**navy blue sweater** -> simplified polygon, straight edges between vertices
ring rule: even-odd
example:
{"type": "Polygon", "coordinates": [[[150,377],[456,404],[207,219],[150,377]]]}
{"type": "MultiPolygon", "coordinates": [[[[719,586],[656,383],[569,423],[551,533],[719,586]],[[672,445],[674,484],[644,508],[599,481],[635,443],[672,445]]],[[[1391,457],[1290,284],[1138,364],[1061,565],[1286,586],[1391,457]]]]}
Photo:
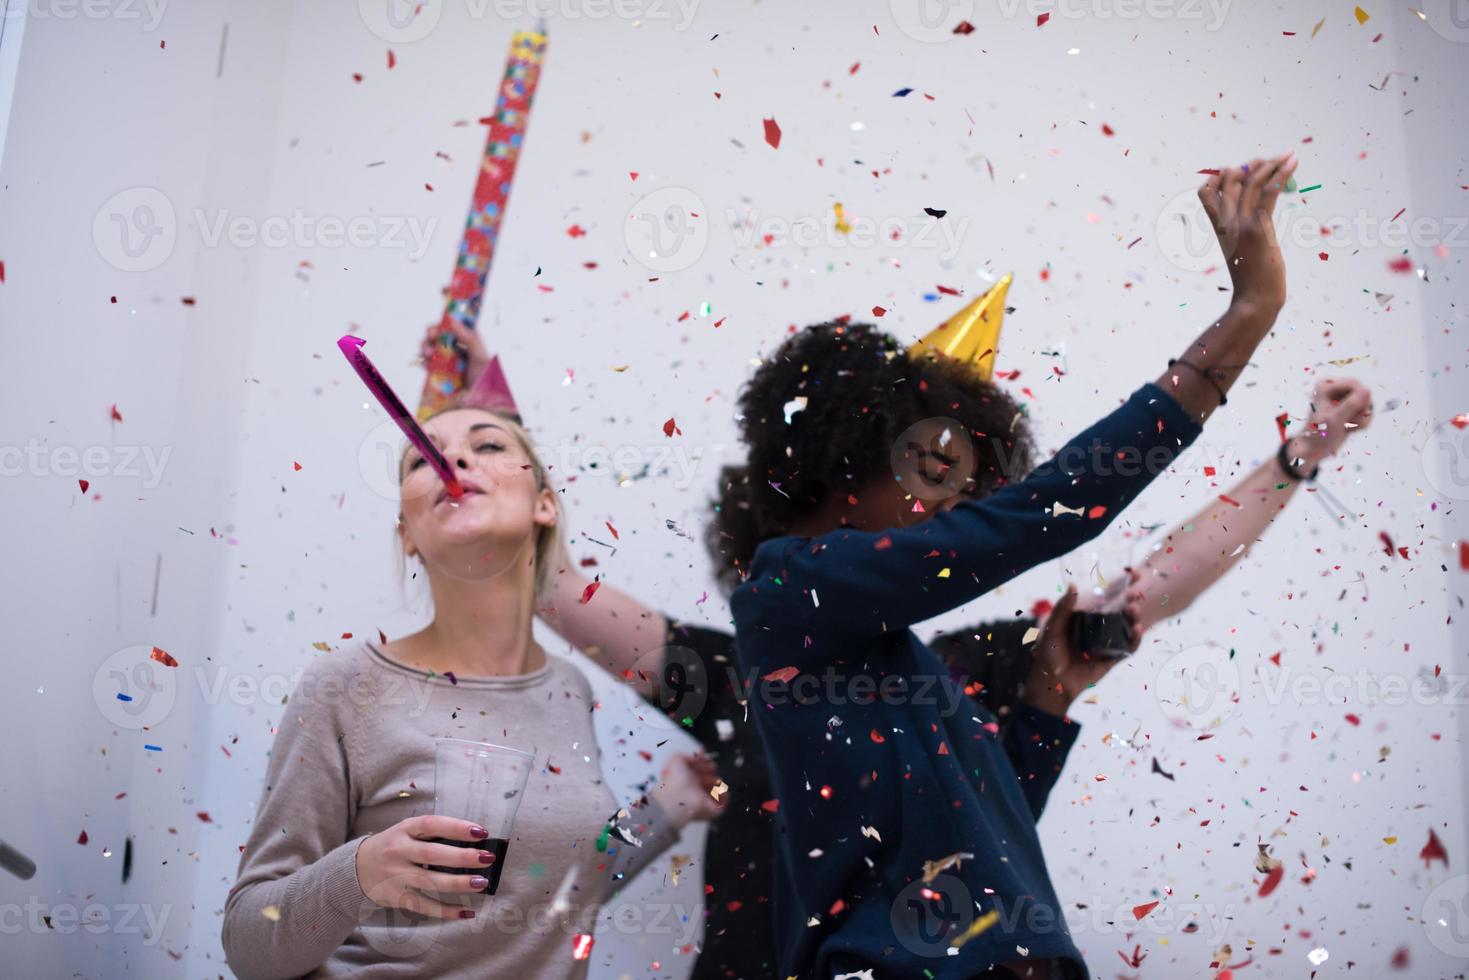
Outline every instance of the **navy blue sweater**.
{"type": "Polygon", "coordinates": [[[814,538],[781,537],[763,542],[732,602],[740,664],[767,679],[754,688],[750,708],[763,741],[778,805],[774,861],[776,954],[781,976],[821,977],[873,968],[875,977],[970,977],[1001,961],[1055,958],[1076,977],[1087,975],[1049,879],[1035,825],[1078,726],[1033,709],[1022,710],[1002,735],[993,715],[954,687],[945,665],[909,627],[968,602],[1038,564],[1065,554],[1100,533],[1201,430],[1170,395],[1149,383],[1023,480],[914,525],[877,532],[838,529],[814,538]]]}

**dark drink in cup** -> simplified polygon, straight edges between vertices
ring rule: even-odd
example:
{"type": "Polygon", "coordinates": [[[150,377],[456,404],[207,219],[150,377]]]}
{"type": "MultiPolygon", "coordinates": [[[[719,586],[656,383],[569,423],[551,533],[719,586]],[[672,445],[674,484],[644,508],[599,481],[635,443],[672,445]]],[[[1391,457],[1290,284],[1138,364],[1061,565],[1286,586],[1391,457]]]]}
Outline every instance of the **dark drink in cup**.
{"type": "Polygon", "coordinates": [[[483,875],[490,881],[483,894],[496,895],[504,869],[515,817],[526,787],[534,758],[534,754],[512,748],[460,739],[436,739],[435,797],[434,814],[467,820],[486,829],[490,837],[479,841],[437,839],[437,843],[478,849],[496,855],[493,864],[470,867],[429,866],[431,870],[459,875],[483,875]]]}
{"type": "Polygon", "coordinates": [[[464,867],[426,866],[429,870],[460,875],[484,875],[490,883],[481,893],[491,895],[496,894],[509,843],[505,838],[496,838],[480,841],[463,841],[435,838],[432,842],[460,847],[473,848],[493,853],[496,860],[491,864],[468,868],[464,867]]]}

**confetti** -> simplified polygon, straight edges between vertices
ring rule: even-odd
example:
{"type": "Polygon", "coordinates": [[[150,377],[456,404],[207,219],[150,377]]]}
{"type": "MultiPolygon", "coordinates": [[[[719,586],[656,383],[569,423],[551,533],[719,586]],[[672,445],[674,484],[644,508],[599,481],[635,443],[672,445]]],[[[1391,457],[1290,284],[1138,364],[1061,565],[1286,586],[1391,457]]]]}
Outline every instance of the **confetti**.
{"type": "Polygon", "coordinates": [[[774,149],[778,149],[781,141],[782,133],[780,127],[774,118],[763,119],[765,141],[774,149]]]}
{"type": "Polygon", "coordinates": [[[155,646],[150,650],[150,659],[160,663],[168,667],[174,668],[178,666],[178,660],[165,651],[155,646]]]}
{"type": "Polygon", "coordinates": [[[1429,837],[1428,841],[1420,852],[1420,858],[1424,860],[1425,868],[1429,868],[1432,861],[1436,859],[1442,861],[1447,869],[1449,864],[1447,852],[1432,829],[1428,831],[1429,837]]]}
{"type": "Polygon", "coordinates": [[[770,672],[762,676],[761,679],[767,681],[784,682],[788,682],[799,674],[799,669],[793,666],[787,666],[770,672]]]}
{"type": "Polygon", "coordinates": [[[939,859],[935,861],[924,861],[922,880],[924,884],[931,884],[938,875],[952,867],[960,867],[963,860],[972,860],[975,855],[970,852],[959,852],[939,859]]]}
{"type": "Polygon", "coordinates": [[[589,603],[600,586],[600,580],[593,580],[585,589],[579,601],[580,605],[585,605],[589,603]]]}

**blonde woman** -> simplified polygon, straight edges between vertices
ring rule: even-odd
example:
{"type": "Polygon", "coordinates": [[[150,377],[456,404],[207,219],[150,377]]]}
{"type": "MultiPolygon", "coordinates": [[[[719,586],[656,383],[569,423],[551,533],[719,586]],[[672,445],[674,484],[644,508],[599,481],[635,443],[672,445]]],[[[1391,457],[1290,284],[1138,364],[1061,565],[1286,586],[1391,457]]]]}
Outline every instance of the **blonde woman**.
{"type": "Polygon", "coordinates": [[[423,426],[455,469],[466,495],[452,502],[436,474],[411,447],[401,463],[402,507],[398,528],[403,553],[427,572],[434,617],[421,631],[388,643],[368,643],[320,657],[306,671],[280,723],[269,764],[264,795],[225,910],[223,942],[230,967],[245,980],[304,976],[584,977],[597,908],[617,887],[671,843],[689,820],[709,820],[720,808],[709,792],[717,778],[707,758],[678,757],[646,800],[623,811],[603,780],[591,713],[595,708],[588,682],[567,660],[547,655],[531,634],[537,593],[558,545],[558,500],[524,430],[506,415],[472,406],[442,412],[423,426]],[[473,847],[491,834],[464,815],[434,815],[435,739],[458,738],[517,748],[535,757],[492,896],[486,894],[495,853],[473,847]]]}

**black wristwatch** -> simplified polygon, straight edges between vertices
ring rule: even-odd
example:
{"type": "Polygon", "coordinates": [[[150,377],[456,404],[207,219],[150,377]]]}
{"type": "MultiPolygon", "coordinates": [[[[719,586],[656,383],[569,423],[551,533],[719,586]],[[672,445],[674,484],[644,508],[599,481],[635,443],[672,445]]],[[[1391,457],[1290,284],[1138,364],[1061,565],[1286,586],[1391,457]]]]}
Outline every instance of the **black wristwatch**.
{"type": "Polygon", "coordinates": [[[1281,442],[1276,458],[1282,470],[1294,481],[1314,481],[1319,471],[1319,463],[1308,475],[1303,473],[1295,466],[1299,459],[1291,457],[1288,451],[1289,440],[1281,442]]]}

